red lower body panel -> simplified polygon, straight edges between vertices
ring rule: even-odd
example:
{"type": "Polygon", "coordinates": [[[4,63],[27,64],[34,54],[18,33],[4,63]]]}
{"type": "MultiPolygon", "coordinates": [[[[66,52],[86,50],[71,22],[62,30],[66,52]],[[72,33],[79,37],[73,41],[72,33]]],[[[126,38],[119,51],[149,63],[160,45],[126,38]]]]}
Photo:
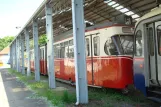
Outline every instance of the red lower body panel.
{"type": "MultiPolygon", "coordinates": [[[[118,56],[120,57],[94,57],[93,60],[93,64],[90,57],[88,57],[86,61],[87,69],[87,76],[88,84],[91,85],[99,86],[103,87],[110,88],[122,89],[131,84],[133,84],[133,61],[131,57],[124,57],[118,56]]],[[[58,78],[66,80],[73,80],[71,81],[75,82],[75,66],[74,61],[75,60],[66,58],[67,59],[55,59],[54,63],[55,67],[54,66],[55,71],[55,75],[57,79],[58,78]]],[[[40,63],[40,70],[42,74],[46,75],[47,73],[47,65],[46,61],[41,60],[40,63]]],[[[31,69],[34,70],[34,65],[32,60],[31,63],[31,69]]]]}

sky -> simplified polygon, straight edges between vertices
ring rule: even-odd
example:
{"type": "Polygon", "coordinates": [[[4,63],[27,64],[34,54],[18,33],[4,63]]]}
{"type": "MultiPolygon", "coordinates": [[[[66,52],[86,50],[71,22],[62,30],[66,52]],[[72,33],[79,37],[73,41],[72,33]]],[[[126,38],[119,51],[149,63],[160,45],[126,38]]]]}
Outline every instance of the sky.
{"type": "Polygon", "coordinates": [[[40,5],[43,1],[44,0],[0,0],[0,38],[7,36],[16,36],[24,26],[27,22],[29,19],[40,5]],[[15,28],[18,27],[22,27],[18,29],[15,28]]]}

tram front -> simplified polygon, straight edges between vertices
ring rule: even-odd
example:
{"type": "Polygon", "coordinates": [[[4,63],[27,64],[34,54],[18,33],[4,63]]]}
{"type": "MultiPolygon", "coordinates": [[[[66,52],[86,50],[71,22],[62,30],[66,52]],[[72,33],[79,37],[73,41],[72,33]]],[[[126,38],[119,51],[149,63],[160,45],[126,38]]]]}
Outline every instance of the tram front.
{"type": "Polygon", "coordinates": [[[161,102],[161,7],[159,7],[157,8],[152,10],[152,11],[145,15],[137,22],[135,30],[135,43],[134,47],[135,52],[134,57],[134,81],[135,87],[144,93],[149,99],[161,102]]]}

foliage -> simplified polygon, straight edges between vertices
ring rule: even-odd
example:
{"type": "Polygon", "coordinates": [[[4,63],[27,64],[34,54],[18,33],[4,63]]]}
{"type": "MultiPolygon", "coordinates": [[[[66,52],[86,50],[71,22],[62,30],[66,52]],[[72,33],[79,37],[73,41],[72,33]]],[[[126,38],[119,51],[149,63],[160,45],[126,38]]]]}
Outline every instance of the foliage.
{"type": "Polygon", "coordinates": [[[45,98],[55,106],[61,107],[65,107],[65,104],[70,104],[75,102],[76,100],[75,95],[76,97],[75,93],[69,93],[66,89],[66,91],[64,90],[50,89],[48,86],[49,83],[48,82],[46,79],[47,79],[47,77],[41,76],[41,81],[37,82],[34,79],[34,75],[35,74],[31,73],[31,76],[27,76],[22,74],[21,73],[11,69],[8,69],[10,73],[16,75],[16,76],[20,82],[24,83],[26,86],[36,93],[37,96],[35,97],[39,98],[43,98],[41,97],[45,98]]]}
{"type": "MultiPolygon", "coordinates": [[[[47,38],[46,34],[44,34],[40,36],[38,42],[40,46],[46,44],[47,42],[47,38]]],[[[33,49],[34,44],[33,40],[34,39],[30,40],[30,48],[33,49]]]]}
{"type": "Polygon", "coordinates": [[[40,46],[41,45],[48,43],[47,42],[47,38],[46,34],[41,35],[39,38],[39,42],[38,40],[40,46]]]}
{"type": "Polygon", "coordinates": [[[14,37],[12,36],[7,36],[3,38],[0,38],[0,52],[2,50],[6,47],[13,41],[14,37]]]}

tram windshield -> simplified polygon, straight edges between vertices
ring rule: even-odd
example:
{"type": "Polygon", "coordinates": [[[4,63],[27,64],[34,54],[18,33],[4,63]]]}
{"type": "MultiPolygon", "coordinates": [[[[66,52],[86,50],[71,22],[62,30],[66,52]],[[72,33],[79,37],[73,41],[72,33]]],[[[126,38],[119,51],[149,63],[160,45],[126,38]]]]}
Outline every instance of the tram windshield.
{"type": "Polygon", "coordinates": [[[133,55],[133,42],[134,38],[133,35],[116,35],[115,37],[114,35],[114,40],[118,48],[118,50],[120,53],[120,55],[133,55]]]}

